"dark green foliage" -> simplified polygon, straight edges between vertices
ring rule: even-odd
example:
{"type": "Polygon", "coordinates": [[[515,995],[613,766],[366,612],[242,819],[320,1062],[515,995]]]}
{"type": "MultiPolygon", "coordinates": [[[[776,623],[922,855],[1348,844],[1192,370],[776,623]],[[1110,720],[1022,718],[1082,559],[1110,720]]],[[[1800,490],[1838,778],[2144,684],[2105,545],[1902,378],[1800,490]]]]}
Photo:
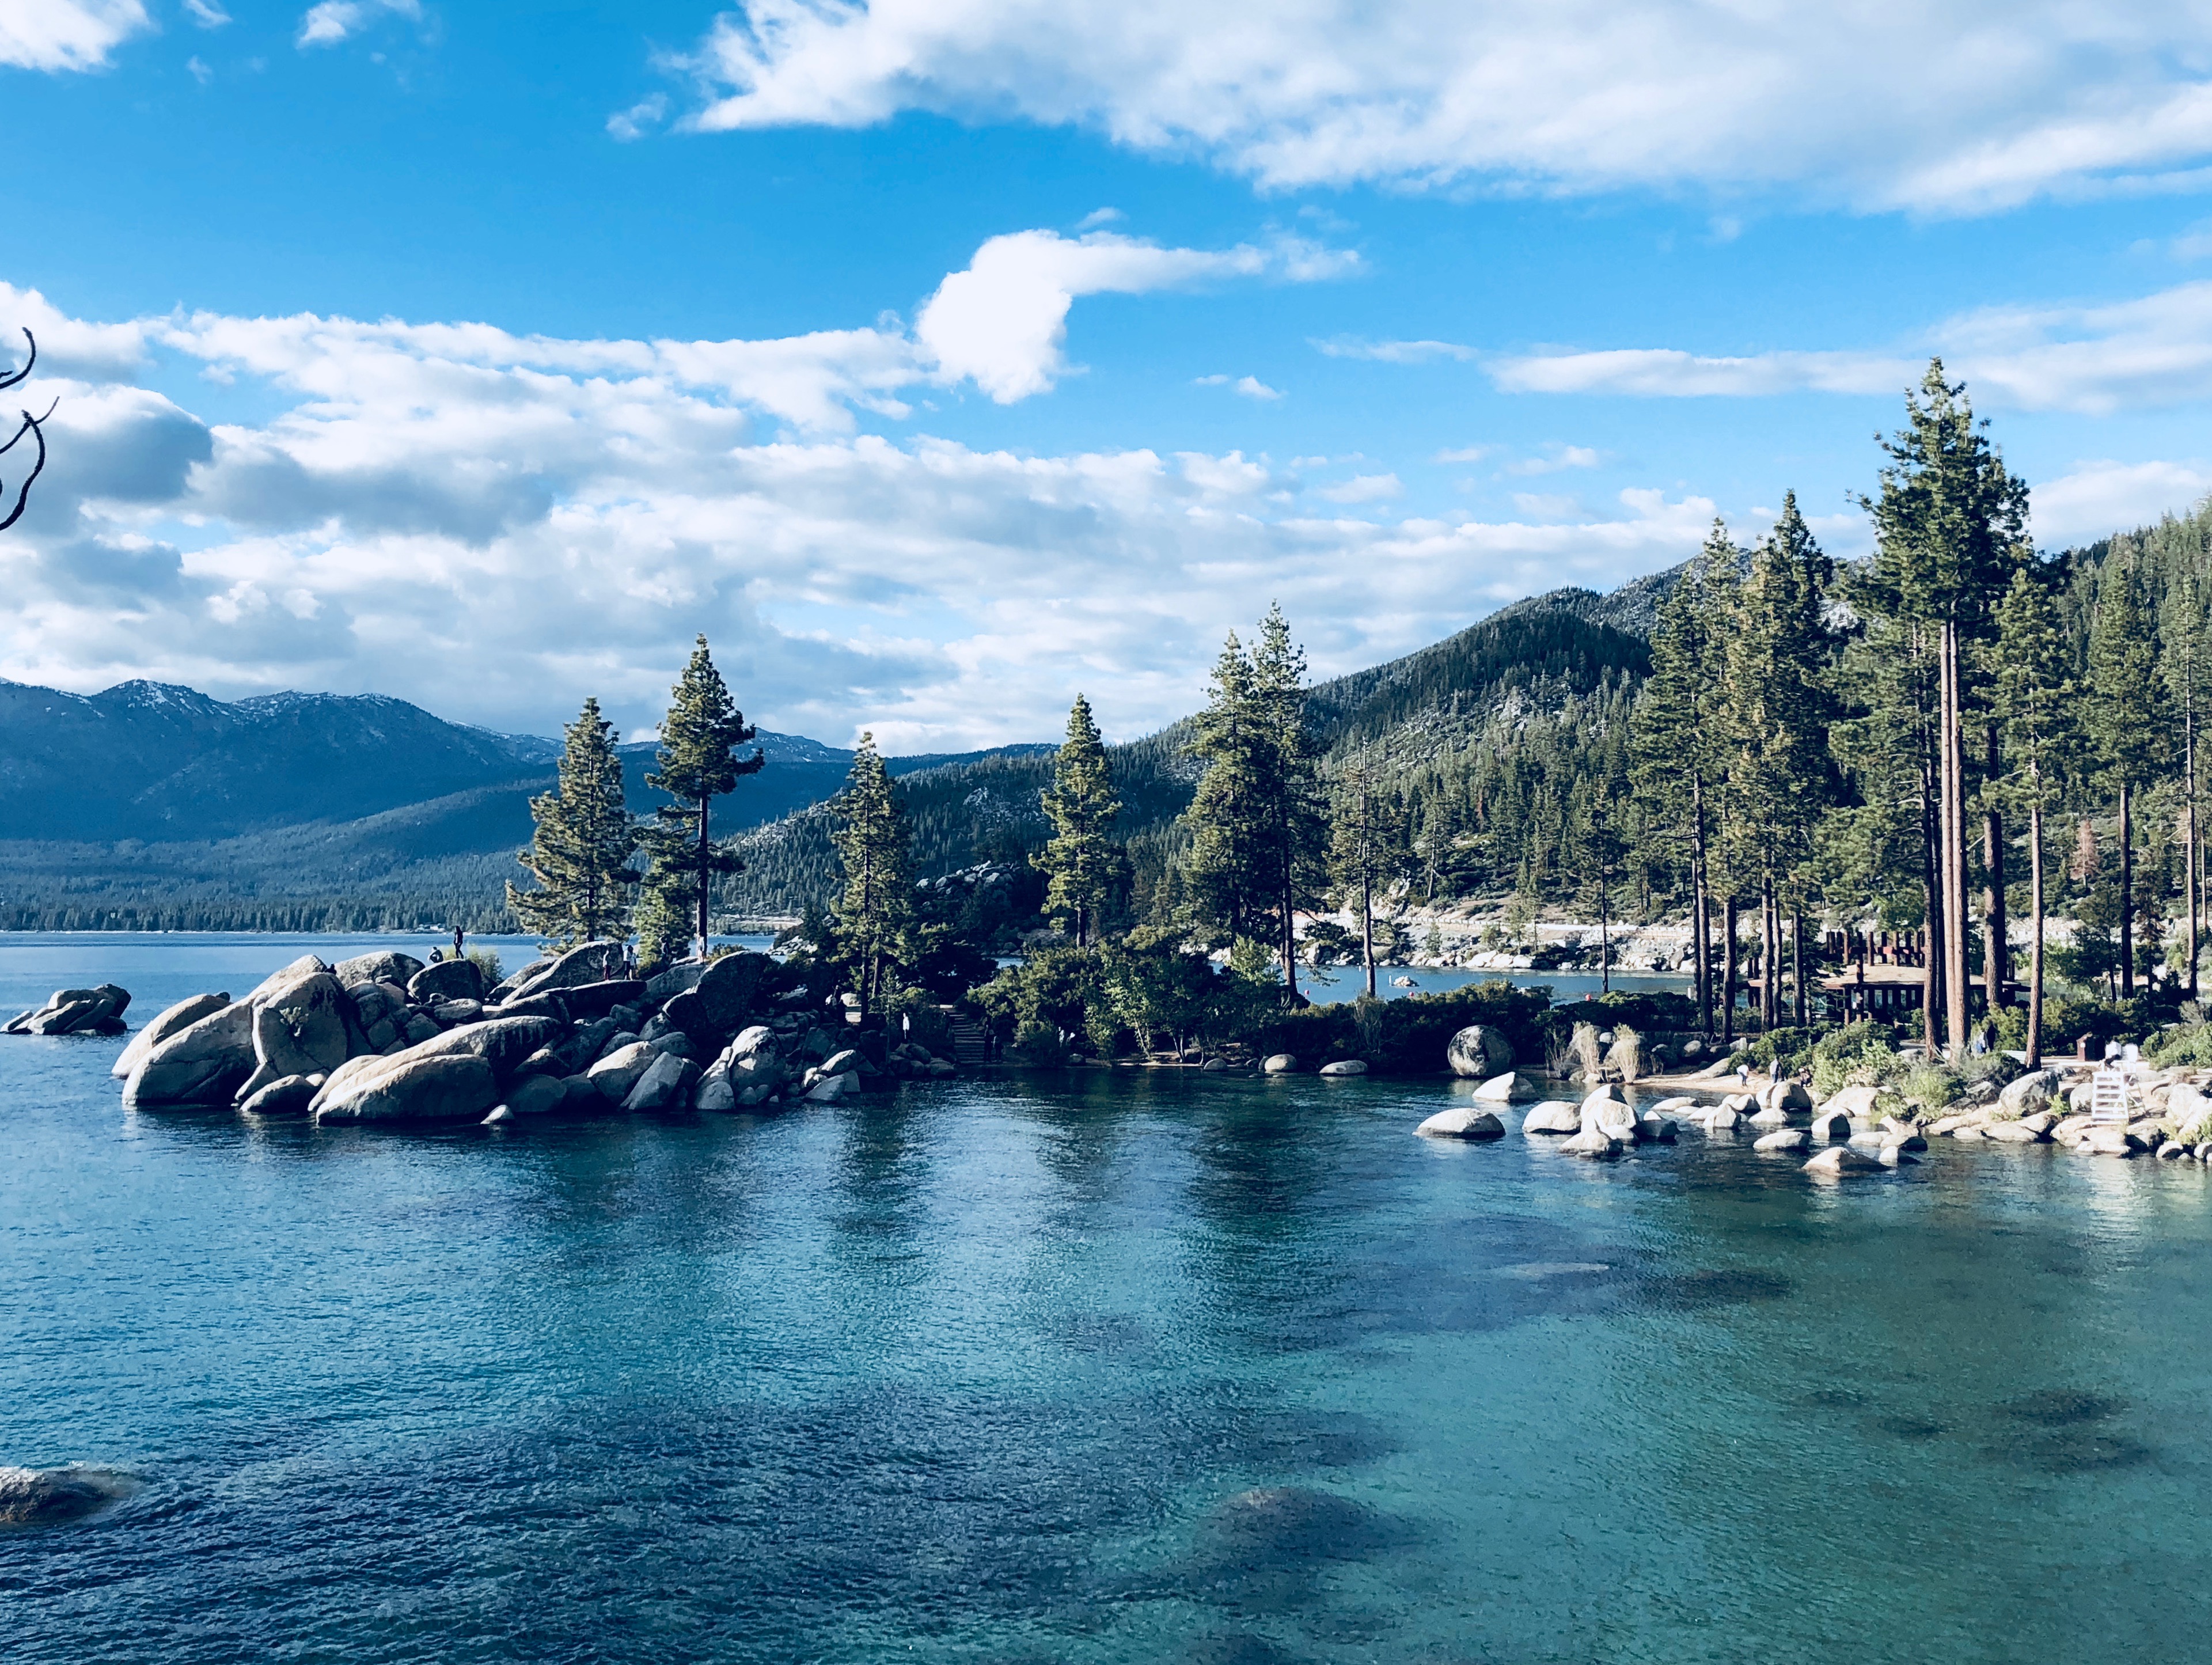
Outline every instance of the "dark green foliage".
{"type": "Polygon", "coordinates": [[[657,822],[642,838],[651,860],[639,915],[641,951],[649,963],[665,959],[678,934],[678,921],[688,916],[702,954],[709,935],[713,886],[742,871],[743,862],[732,845],[711,838],[711,800],[732,791],[739,779],[760,771],[766,761],[761,750],[740,758],[735,749],[755,738],[714,665],[703,633],[672,693],[671,708],[661,726],[657,772],[647,775],[646,783],[677,800],[655,811],[657,822]]]}
{"type": "Polygon", "coordinates": [[[1280,957],[1286,981],[1295,978],[1294,919],[1318,906],[1327,839],[1313,744],[1305,720],[1304,661],[1278,607],[1262,621],[1258,643],[1248,653],[1232,633],[1215,668],[1207,707],[1196,720],[1190,749],[1205,768],[1186,817],[1191,841],[1185,868],[1197,915],[1218,942],[1248,937],[1270,943],[1280,957]]]}
{"type": "Polygon", "coordinates": [[[1053,836],[1033,863],[1050,878],[1045,902],[1060,927],[1070,931],[1078,947],[1097,941],[1104,917],[1127,886],[1127,856],[1113,837],[1113,825],[1121,806],[1114,793],[1107,756],[1087,701],[1079,693],[1069,714],[1065,741],[1055,759],[1053,785],[1040,794],[1042,805],[1053,827],[1053,836]]]}
{"type": "Polygon", "coordinates": [[[526,926],[561,945],[628,934],[629,891],[640,877],[627,865],[641,838],[625,808],[622,764],[616,750],[614,726],[601,716],[596,698],[586,698],[578,720],[565,729],[566,744],[556,791],[531,800],[535,829],[532,845],[517,857],[538,882],[531,891],[507,885],[507,904],[526,926]]]}
{"type": "Polygon", "coordinates": [[[884,989],[887,973],[918,957],[907,937],[914,921],[914,882],[910,862],[910,830],[871,732],[861,735],[846,791],[830,806],[840,822],[835,837],[845,882],[834,910],[839,940],[865,1019],[884,989]]]}
{"type": "Polygon", "coordinates": [[[1401,1076],[1432,1076],[1444,1073],[1449,1042],[1462,1028],[1476,1024],[1496,1028],[1511,1040],[1520,1062],[1540,1066],[1546,1054],[1546,1030],[1552,995],[1548,988],[1517,988],[1497,979],[1453,990],[1392,1000],[1312,1006],[1281,1014],[1254,1034],[1252,1045],[1260,1053],[1288,1052],[1310,1068],[1336,1059],[1362,1058],[1375,1073],[1401,1076]]]}

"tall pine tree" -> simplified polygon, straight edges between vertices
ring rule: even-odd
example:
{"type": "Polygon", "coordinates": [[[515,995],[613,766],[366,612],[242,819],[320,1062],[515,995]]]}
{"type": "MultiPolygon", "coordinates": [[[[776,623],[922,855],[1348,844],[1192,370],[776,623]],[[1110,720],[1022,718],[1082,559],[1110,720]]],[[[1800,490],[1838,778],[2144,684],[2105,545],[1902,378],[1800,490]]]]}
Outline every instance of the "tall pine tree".
{"type": "Polygon", "coordinates": [[[556,790],[530,800],[535,828],[532,845],[517,858],[537,880],[537,888],[526,891],[507,884],[507,903],[526,926],[562,945],[627,934],[628,891],[640,878],[628,865],[641,836],[626,811],[622,763],[616,748],[614,726],[602,717],[595,697],[586,699],[578,720],[567,726],[556,790]]]}
{"type": "Polygon", "coordinates": [[[1064,921],[1079,947],[1094,945],[1100,939],[1101,921],[1128,877],[1126,851],[1113,839],[1113,825],[1121,806],[1114,792],[1107,756],[1087,699],[1079,693],[1070,711],[1064,741],[1055,759],[1054,784],[1041,793],[1041,804],[1055,830],[1043,851],[1031,860],[1049,878],[1045,905],[1057,922],[1064,921]]]}
{"type": "Polygon", "coordinates": [[[1187,872],[1203,915],[1226,938],[1249,937],[1268,945],[1279,959],[1290,989],[1296,992],[1295,915],[1316,906],[1325,876],[1326,837],[1316,761],[1304,713],[1304,661],[1278,607],[1269,610],[1255,647],[1248,653],[1232,632],[1215,669],[1207,706],[1196,720],[1192,750],[1206,765],[1185,819],[1192,836],[1187,872]]]}
{"type": "Polygon", "coordinates": [[[911,829],[871,732],[862,733],[845,789],[830,805],[840,819],[834,841],[843,866],[844,885],[834,910],[841,951],[851,971],[864,1021],[878,1008],[888,973],[899,963],[913,920],[914,884],[910,867],[911,829]]]}
{"type": "Polygon", "coordinates": [[[763,752],[741,758],[735,749],[754,738],[755,730],[745,723],[709,653],[703,633],[673,691],[671,708],[661,725],[658,772],[646,775],[647,783],[678,801],[656,811],[659,822],[644,838],[653,863],[647,882],[646,919],[658,936],[673,937],[672,921],[685,911],[694,915],[696,953],[707,952],[713,880],[744,871],[742,862],[730,846],[714,842],[710,829],[711,800],[733,790],[738,780],[759,771],[765,763],[763,752]]]}
{"type": "Polygon", "coordinates": [[[2024,568],[2016,572],[1998,614],[1994,705],[2003,731],[2005,772],[1999,787],[2027,816],[2032,931],[2026,1048],[2027,1068],[2039,1068],[2045,956],[2045,818],[2057,805],[2081,753],[2076,710],[2078,692],[2071,679],[2060,623],[2046,576],[2040,568],[2024,568]]]}
{"type": "Polygon", "coordinates": [[[1386,892],[1404,877],[1411,857],[1406,845],[1403,815],[1395,797],[1364,747],[1344,764],[1338,778],[1334,809],[1330,867],[1339,904],[1354,911],[1358,918],[1366,994],[1372,999],[1377,993],[1375,912],[1377,892],[1386,892]]]}
{"type": "MultiPolygon", "coordinates": [[[[1933,634],[1936,660],[1936,876],[1941,919],[1944,1042],[1956,1057],[1966,1042],[1966,901],[1965,735],[1966,726],[1968,648],[1990,634],[1995,610],[2014,571],[2033,556],[2027,532],[2028,495],[2026,483],[2010,474],[1966,398],[1965,385],[1948,383],[1941,360],[1934,360],[1916,394],[1907,394],[1907,425],[1887,441],[1879,498],[1861,499],[1875,522],[1877,550],[1863,592],[1885,612],[1925,627],[1933,634]]],[[[1937,1032],[1932,1011],[1929,1015],[1931,1042],[1937,1032]]]]}
{"type": "Polygon", "coordinates": [[[2159,777],[2168,757],[2172,714],[2158,670],[2158,647],[2153,619],[2143,605],[2138,578],[2130,563],[2101,574],[2099,600],[2088,643],[2089,726],[2106,781],[2117,793],[2119,823],[2120,997],[2131,1000],[2135,991],[2136,921],[2136,866],[2133,812],[2136,794],[2159,777]]]}

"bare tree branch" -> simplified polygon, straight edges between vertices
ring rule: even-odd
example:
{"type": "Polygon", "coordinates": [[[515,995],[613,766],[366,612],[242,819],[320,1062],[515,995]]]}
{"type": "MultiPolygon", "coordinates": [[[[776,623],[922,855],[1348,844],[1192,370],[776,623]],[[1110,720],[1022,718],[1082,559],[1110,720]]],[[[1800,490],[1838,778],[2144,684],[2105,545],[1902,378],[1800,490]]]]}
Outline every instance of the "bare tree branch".
{"type": "Polygon", "coordinates": [[[22,368],[11,374],[0,377],[0,392],[19,384],[27,378],[35,364],[37,349],[34,337],[28,328],[25,327],[22,331],[30,347],[30,354],[22,368]]]}

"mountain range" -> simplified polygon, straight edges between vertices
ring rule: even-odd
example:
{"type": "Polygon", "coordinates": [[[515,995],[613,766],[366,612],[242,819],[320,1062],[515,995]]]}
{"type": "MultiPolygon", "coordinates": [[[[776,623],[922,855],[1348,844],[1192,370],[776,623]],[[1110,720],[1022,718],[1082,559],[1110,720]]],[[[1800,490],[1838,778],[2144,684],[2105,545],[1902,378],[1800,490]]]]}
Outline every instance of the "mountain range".
{"type": "MultiPolygon", "coordinates": [[[[11,928],[416,928],[455,921],[482,930],[506,924],[501,888],[530,833],[528,799],[553,785],[559,742],[458,725],[392,696],[281,693],[226,702],[187,688],[135,680],[88,696],[0,682],[0,925],[11,928]]],[[[1362,744],[1411,764],[1431,756],[1508,703],[1547,709],[1612,678],[1641,678],[1656,611],[1680,568],[1603,594],[1569,588],[1516,604],[1425,649],[1316,686],[1310,703],[1319,739],[1332,752],[1362,744]]],[[[744,912],[793,912],[835,881],[824,802],[842,786],[853,753],[811,738],[761,732],[769,765],[717,807],[719,825],[745,836],[750,871],[727,901],[744,912]]],[[[889,759],[915,824],[921,871],[939,873],[1042,836],[1036,792],[1049,780],[1051,743],[889,759]]],[[[1168,840],[1195,780],[1185,721],[1111,750],[1132,843],[1168,840]]],[[[649,741],[622,747],[630,802],[641,812],[659,799],[643,781],[655,750],[649,741]]]]}

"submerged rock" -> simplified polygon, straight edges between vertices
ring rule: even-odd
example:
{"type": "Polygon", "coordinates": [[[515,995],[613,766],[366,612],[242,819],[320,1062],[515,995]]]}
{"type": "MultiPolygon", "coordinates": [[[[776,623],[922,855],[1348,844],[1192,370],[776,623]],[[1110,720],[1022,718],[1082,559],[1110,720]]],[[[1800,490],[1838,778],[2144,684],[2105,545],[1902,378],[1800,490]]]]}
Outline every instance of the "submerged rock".
{"type": "Polygon", "coordinates": [[[1811,1143],[1812,1136],[1808,1130],[1784,1127],[1765,1133],[1753,1142],[1753,1150],[1759,1152],[1792,1152],[1804,1149],[1811,1143]]]}
{"type": "Polygon", "coordinates": [[[82,1518],[137,1489],[129,1477],[111,1471],[74,1466],[42,1469],[0,1466],[0,1526],[21,1528],[55,1525],[82,1518]]]}
{"type": "Polygon", "coordinates": [[[1356,1059],[1338,1060],[1324,1065],[1318,1073],[1322,1078],[1342,1078],[1364,1075],[1370,1071],[1366,1061],[1356,1059]]]}
{"type": "Polygon", "coordinates": [[[1832,1179],[1854,1176],[1881,1173],[1886,1170],[1881,1161],[1867,1158],[1846,1145],[1832,1145],[1804,1164],[1803,1171],[1817,1178],[1832,1179]]]}

